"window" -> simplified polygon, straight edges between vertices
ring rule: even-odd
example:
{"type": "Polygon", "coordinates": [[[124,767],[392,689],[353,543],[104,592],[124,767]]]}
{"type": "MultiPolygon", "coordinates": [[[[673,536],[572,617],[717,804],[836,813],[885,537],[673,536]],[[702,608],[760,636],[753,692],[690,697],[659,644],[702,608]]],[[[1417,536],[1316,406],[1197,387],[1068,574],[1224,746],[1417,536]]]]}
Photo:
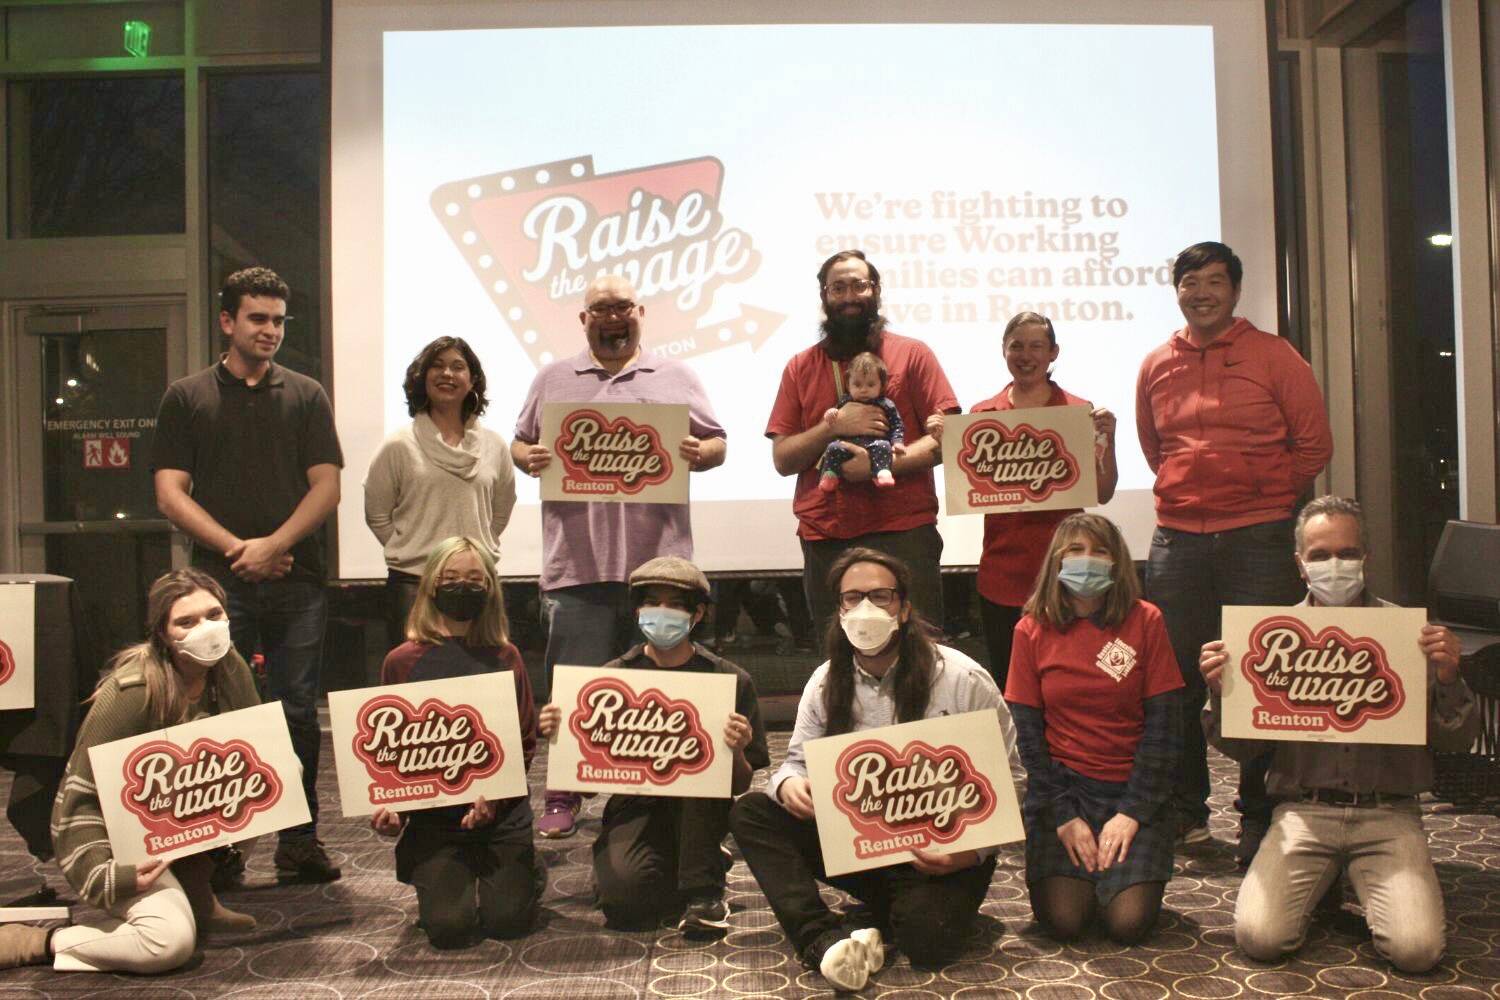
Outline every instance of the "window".
{"type": "MultiPolygon", "coordinates": [[[[210,286],[215,293],[225,276],[242,267],[261,265],[275,270],[291,286],[290,316],[278,361],[315,379],[322,379],[320,223],[324,101],[322,80],[317,72],[247,73],[210,77],[208,91],[210,286]]],[[[215,339],[212,354],[218,354],[217,296],[212,297],[209,328],[215,339]]]]}
{"type": "Polygon", "coordinates": [[[42,238],[183,233],[185,226],[185,127],[183,78],[175,77],[108,76],[83,79],[45,79],[12,81],[7,85],[8,121],[10,236],[42,238]]]}

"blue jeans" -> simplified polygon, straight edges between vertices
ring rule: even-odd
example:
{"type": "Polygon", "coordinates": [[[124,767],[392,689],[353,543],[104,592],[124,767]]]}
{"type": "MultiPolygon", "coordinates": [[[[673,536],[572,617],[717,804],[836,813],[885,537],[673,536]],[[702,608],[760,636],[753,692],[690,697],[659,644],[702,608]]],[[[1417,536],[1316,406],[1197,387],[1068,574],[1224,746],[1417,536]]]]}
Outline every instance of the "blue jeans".
{"type": "Polygon", "coordinates": [[[312,822],[280,831],[281,841],[311,838],[315,834],[318,811],[316,788],[320,748],[320,734],[316,707],[327,613],[327,599],[322,584],[303,581],[282,581],[254,584],[235,579],[221,582],[225,588],[233,642],[247,664],[257,650],[264,655],[269,699],[282,701],[294,750],[303,769],[302,780],[312,822]]]}
{"type": "Polygon", "coordinates": [[[571,666],[599,666],[624,654],[637,639],[634,610],[631,606],[628,585],[622,582],[600,582],[546,590],[542,594],[542,620],[549,633],[544,656],[546,699],[550,701],[555,666],[559,664],[571,666]]]}
{"type": "MultiPolygon", "coordinates": [[[[600,666],[626,652],[635,639],[635,613],[631,605],[628,585],[623,582],[598,582],[542,591],[541,610],[542,621],[547,630],[547,641],[544,658],[546,702],[551,702],[554,666],[600,666]]],[[[577,802],[576,793],[549,791],[547,799],[577,802]]]]}
{"type": "MultiPolygon", "coordinates": [[[[1226,605],[1286,606],[1298,602],[1305,592],[1294,562],[1293,519],[1287,519],[1222,532],[1199,534],[1158,526],[1153,536],[1146,581],[1146,596],[1162,610],[1173,651],[1186,685],[1184,754],[1174,798],[1180,822],[1194,826],[1206,824],[1210,783],[1201,715],[1207,693],[1197,664],[1202,644],[1221,637],[1221,610],[1226,605]]],[[[1274,804],[1263,787],[1270,754],[1241,766],[1238,803],[1247,823],[1266,828],[1274,804]]]]}

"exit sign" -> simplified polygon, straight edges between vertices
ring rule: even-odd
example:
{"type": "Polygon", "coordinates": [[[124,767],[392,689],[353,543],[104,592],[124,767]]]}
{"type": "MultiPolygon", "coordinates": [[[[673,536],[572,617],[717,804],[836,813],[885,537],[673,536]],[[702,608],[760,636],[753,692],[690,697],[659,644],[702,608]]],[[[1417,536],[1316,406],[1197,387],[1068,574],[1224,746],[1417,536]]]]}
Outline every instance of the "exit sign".
{"type": "Polygon", "coordinates": [[[124,49],[130,55],[137,58],[146,58],[149,54],[149,47],[151,32],[151,27],[146,21],[130,20],[124,23],[124,49]]]}

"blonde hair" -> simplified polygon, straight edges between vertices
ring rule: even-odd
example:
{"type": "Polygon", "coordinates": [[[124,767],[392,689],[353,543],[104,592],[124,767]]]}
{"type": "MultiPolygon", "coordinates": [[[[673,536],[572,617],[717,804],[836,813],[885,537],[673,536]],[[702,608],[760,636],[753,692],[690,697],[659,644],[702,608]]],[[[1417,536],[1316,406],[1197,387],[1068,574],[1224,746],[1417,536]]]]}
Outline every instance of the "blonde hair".
{"type": "Polygon", "coordinates": [[[1076,618],[1066,590],[1058,579],[1063,551],[1078,535],[1083,535],[1106,548],[1113,563],[1112,584],[1106,593],[1098,615],[1104,626],[1114,628],[1123,622],[1140,597],[1140,584],[1127,545],[1117,526],[1106,517],[1080,512],[1069,515],[1059,523],[1031,594],[1023,610],[1044,626],[1064,627],[1076,618]]]}
{"type": "Polygon", "coordinates": [[[462,642],[468,646],[500,646],[508,642],[508,621],[505,613],[501,586],[493,557],[481,542],[466,536],[453,536],[439,543],[428,556],[415,599],[407,620],[406,636],[409,641],[430,645],[439,645],[451,636],[441,628],[443,617],[434,602],[440,574],[450,559],[461,552],[473,552],[484,571],[487,585],[487,600],[480,614],[471,622],[462,642]]]}
{"type": "MultiPolygon", "coordinates": [[[[201,591],[210,594],[224,608],[227,598],[220,584],[206,573],[195,568],[185,568],[168,572],[155,580],[148,591],[146,617],[146,639],[121,650],[111,658],[108,668],[87,703],[95,701],[101,690],[120,672],[136,667],[141,670],[145,685],[147,717],[156,729],[186,720],[189,705],[179,674],[174,665],[174,648],[166,632],[173,608],[178,601],[201,591]]],[[[235,654],[232,646],[226,657],[235,654]]]]}

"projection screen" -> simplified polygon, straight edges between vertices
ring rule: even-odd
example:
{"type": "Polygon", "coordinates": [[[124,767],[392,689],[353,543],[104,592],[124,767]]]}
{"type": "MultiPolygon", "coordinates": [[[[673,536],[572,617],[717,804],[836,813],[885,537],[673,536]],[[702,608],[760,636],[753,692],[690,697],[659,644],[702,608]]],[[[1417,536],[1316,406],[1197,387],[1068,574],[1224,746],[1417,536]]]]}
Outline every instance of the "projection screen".
{"type": "MultiPolygon", "coordinates": [[[[764,429],[785,361],[818,338],[817,266],[833,251],[857,246],[881,269],[883,310],[893,328],[932,346],[965,409],[1007,384],[999,334],[1012,313],[1031,308],[1053,317],[1061,347],[1055,380],[1118,416],[1119,493],[1105,511],[1123,525],[1135,555],[1144,558],[1153,521],[1150,474],[1135,438],[1134,380],[1141,357],[1182,324],[1170,281],[1170,258],[1192,241],[1224,239],[1246,262],[1240,314],[1276,329],[1273,170],[1265,4],[1258,0],[1175,2],[992,2],[866,3],[853,24],[846,3],[403,2],[334,0],[332,16],[332,282],[335,410],[347,463],[338,522],[339,577],[383,577],[381,549],[364,524],[362,480],[381,439],[405,423],[404,368],[436,335],[463,335],[479,352],[490,384],[486,424],[508,439],[537,368],[582,350],[581,287],[596,273],[620,271],[637,279],[647,347],[695,367],[729,436],[727,464],[691,482],[696,559],[708,571],[769,571],[801,568],[791,504],[794,480],[775,474],[764,429]],[[691,200],[696,210],[679,224],[672,211],[691,200]]],[[[536,483],[521,477],[519,502],[501,542],[506,577],[535,576],[541,563],[536,483]]],[[[981,517],[942,517],[946,565],[973,565],[979,557],[981,517]]]]}

